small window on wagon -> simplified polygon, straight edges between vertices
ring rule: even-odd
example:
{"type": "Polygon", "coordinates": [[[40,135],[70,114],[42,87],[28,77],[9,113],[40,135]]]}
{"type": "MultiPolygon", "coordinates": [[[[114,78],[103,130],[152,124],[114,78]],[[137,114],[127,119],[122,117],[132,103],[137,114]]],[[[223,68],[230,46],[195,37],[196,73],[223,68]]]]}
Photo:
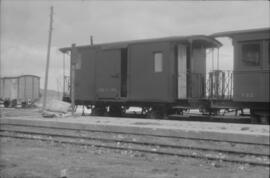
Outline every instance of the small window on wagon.
{"type": "Polygon", "coordinates": [[[242,60],[247,63],[254,65],[258,65],[260,64],[261,52],[261,46],[259,42],[251,42],[249,43],[243,43],[242,46],[242,60]]]}
{"type": "Polygon", "coordinates": [[[163,53],[161,52],[154,52],[154,72],[162,72],[163,70],[163,53]]]}

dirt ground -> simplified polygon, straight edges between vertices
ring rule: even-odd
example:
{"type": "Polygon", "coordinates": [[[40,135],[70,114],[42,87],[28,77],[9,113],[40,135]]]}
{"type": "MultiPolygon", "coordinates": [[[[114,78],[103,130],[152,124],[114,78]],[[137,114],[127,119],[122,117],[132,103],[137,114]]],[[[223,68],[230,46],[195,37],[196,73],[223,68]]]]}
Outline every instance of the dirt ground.
{"type": "MultiPolygon", "coordinates": [[[[152,154],[103,149],[92,147],[86,147],[64,144],[59,144],[48,142],[21,140],[0,137],[0,178],[60,178],[61,173],[66,172],[67,178],[179,178],[255,178],[269,178],[269,168],[252,166],[240,164],[233,164],[221,162],[217,162],[172,156],[163,156],[152,154]]],[[[17,117],[24,116],[35,117],[40,116],[39,108],[26,110],[18,109],[6,109],[1,111],[2,117],[17,117]]]]}
{"type": "Polygon", "coordinates": [[[269,178],[269,168],[261,167],[256,167],[247,165],[223,163],[204,160],[200,160],[188,158],[182,158],[174,156],[162,156],[151,154],[103,149],[92,147],[86,147],[48,142],[24,140],[20,140],[8,138],[1,138],[0,142],[1,146],[0,159],[0,178],[54,178],[60,177],[61,173],[66,172],[67,177],[78,178],[172,178],[176,177],[187,178],[262,178],[269,178]]]}

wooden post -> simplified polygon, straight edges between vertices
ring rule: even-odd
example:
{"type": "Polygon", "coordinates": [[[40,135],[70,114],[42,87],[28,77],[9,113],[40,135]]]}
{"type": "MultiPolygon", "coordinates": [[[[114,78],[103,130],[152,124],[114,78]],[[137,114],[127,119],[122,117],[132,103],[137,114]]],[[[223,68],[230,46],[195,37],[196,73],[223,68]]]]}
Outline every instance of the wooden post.
{"type": "Polygon", "coordinates": [[[46,106],[47,92],[48,76],[49,68],[50,52],[51,44],[52,32],[53,26],[52,28],[53,18],[53,6],[51,6],[50,11],[50,20],[49,35],[48,43],[47,54],[46,70],[45,73],[45,81],[43,101],[43,110],[45,110],[46,106]]]}
{"type": "Polygon", "coordinates": [[[71,99],[72,111],[72,115],[74,115],[75,109],[75,73],[76,57],[77,57],[76,50],[76,44],[72,44],[71,53],[71,64],[70,62],[71,68],[70,74],[71,90],[71,99]]]}

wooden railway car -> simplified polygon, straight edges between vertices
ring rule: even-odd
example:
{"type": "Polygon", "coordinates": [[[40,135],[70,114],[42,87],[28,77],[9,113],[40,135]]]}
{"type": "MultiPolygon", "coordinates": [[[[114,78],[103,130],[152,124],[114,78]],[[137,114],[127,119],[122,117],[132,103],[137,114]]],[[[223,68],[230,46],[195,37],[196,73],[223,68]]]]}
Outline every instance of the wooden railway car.
{"type": "Polygon", "coordinates": [[[0,98],[4,104],[5,107],[14,107],[18,104],[21,104],[22,106],[26,106],[27,104],[32,102],[36,100],[40,97],[40,79],[38,76],[30,75],[21,75],[23,76],[11,77],[6,77],[0,78],[0,98]]]}
{"type": "Polygon", "coordinates": [[[75,57],[75,85],[74,89],[76,105],[83,105],[91,107],[93,115],[103,115],[108,110],[109,114],[114,115],[120,115],[127,108],[131,106],[138,106],[143,108],[143,112],[146,112],[149,117],[162,117],[171,112],[181,112],[182,105],[199,105],[203,103],[205,99],[206,52],[206,48],[217,48],[221,46],[220,42],[211,37],[200,35],[192,35],[194,36],[172,37],[155,39],[120,42],[115,43],[80,46],[73,48],[69,47],[60,49],[61,52],[66,53],[71,52],[71,56],[75,57]]]}
{"type": "Polygon", "coordinates": [[[269,123],[269,118],[270,114],[269,107],[270,107],[269,100],[269,86],[270,64],[270,28],[262,28],[260,29],[234,31],[218,33],[211,35],[214,37],[229,37],[232,39],[234,50],[234,61],[233,84],[233,105],[242,108],[250,108],[251,113],[253,122],[264,122],[269,123]]]}

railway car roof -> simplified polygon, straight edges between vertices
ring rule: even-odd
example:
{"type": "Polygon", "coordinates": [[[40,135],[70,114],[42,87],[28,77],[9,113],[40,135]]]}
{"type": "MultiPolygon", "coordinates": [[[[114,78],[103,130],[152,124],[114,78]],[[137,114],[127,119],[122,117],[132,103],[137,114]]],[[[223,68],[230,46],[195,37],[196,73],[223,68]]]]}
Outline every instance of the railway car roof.
{"type": "MultiPolygon", "coordinates": [[[[138,40],[126,41],[109,43],[97,44],[90,46],[92,45],[76,46],[79,48],[87,48],[92,47],[90,48],[100,47],[103,49],[124,48],[128,47],[128,45],[143,43],[162,42],[194,42],[199,45],[203,45],[210,48],[223,46],[222,45],[219,41],[218,41],[212,37],[207,36],[203,35],[194,35],[190,36],[176,36],[160,38],[152,39],[146,39],[138,40]]],[[[71,50],[71,47],[67,47],[63,48],[60,48],[59,50],[64,53],[71,50]]]]}
{"type": "Polygon", "coordinates": [[[30,77],[41,78],[39,76],[33,75],[22,75],[18,76],[11,76],[1,77],[1,79],[12,79],[26,77],[30,77]]]}
{"type": "Polygon", "coordinates": [[[218,37],[233,37],[237,35],[247,34],[254,33],[262,33],[266,32],[270,33],[270,28],[268,27],[264,28],[260,28],[252,29],[242,30],[232,31],[220,32],[209,35],[213,37],[215,38],[218,37]]]}

